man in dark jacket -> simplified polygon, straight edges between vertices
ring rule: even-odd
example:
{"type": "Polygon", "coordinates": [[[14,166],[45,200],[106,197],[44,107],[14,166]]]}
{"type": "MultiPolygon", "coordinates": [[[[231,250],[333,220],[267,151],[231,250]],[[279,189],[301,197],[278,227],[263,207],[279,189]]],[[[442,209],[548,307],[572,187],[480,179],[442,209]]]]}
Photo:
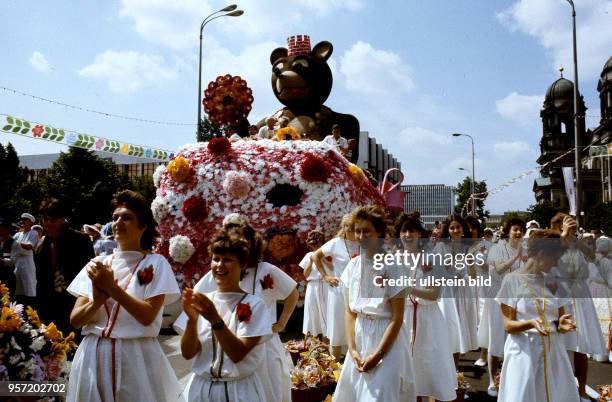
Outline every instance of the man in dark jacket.
{"type": "Polygon", "coordinates": [[[14,299],[15,283],[15,277],[14,273],[15,265],[14,253],[12,253],[12,248],[14,241],[11,235],[11,225],[8,219],[0,217],[0,281],[8,287],[12,298],[14,299]]]}
{"type": "Polygon", "coordinates": [[[59,329],[63,331],[64,335],[73,330],[78,337],[79,332],[70,325],[70,314],[76,299],[65,290],[80,271],[94,256],[93,246],[88,236],[69,228],[66,219],[68,215],[64,205],[58,200],[53,198],[43,201],[41,208],[46,235],[36,259],[37,277],[37,294],[39,295],[40,309],[39,313],[43,322],[54,322],[59,329]]]}

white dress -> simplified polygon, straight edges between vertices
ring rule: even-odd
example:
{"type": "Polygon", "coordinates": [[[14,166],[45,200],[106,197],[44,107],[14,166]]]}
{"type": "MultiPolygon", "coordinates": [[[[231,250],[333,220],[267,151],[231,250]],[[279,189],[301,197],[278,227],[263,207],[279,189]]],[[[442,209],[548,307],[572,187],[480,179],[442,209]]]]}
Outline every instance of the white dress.
{"type": "MultiPolygon", "coordinates": [[[[450,342],[445,320],[436,301],[419,298],[410,295],[407,299],[404,321],[410,335],[410,353],[413,359],[416,390],[416,396],[430,396],[439,401],[450,401],[456,398],[457,379],[453,357],[450,347],[450,342]]],[[[416,280],[417,288],[426,288],[419,285],[420,279],[433,275],[432,271],[426,272],[420,267],[410,273],[416,280]]]]}
{"type": "Polygon", "coordinates": [[[611,326],[612,314],[612,262],[609,258],[600,256],[597,260],[595,264],[591,264],[591,273],[589,285],[595,306],[601,330],[602,336],[604,340],[608,338],[611,326]]]}
{"type": "Polygon", "coordinates": [[[484,304],[481,321],[478,331],[478,342],[480,347],[487,348],[490,354],[497,357],[503,357],[503,355],[506,333],[503,326],[503,316],[499,304],[494,300],[500,289],[503,278],[509,273],[517,270],[523,265],[523,261],[519,259],[513,264],[511,268],[501,274],[498,273],[495,267],[510,260],[516,256],[517,251],[505,240],[501,240],[491,248],[488,254],[489,273],[491,280],[491,286],[488,287],[484,295],[484,304]]]}
{"type": "Polygon", "coordinates": [[[303,333],[305,334],[309,333],[313,335],[326,335],[327,331],[326,319],[327,311],[328,286],[326,282],[322,280],[320,274],[311,258],[314,256],[314,252],[307,253],[299,264],[304,271],[310,263],[311,271],[309,275],[306,279],[307,283],[304,304],[303,333]]]}
{"type": "MultiPolygon", "coordinates": [[[[474,321],[475,306],[472,302],[474,297],[469,285],[464,286],[448,286],[442,287],[440,297],[438,301],[439,306],[446,321],[452,353],[466,353],[477,348],[477,325],[474,321]]],[[[452,278],[465,278],[466,282],[468,277],[467,273],[467,269],[463,268],[443,265],[438,264],[441,259],[435,261],[437,265],[433,267],[439,277],[452,278]]],[[[437,243],[432,253],[439,254],[443,256],[464,254],[468,251],[465,243],[458,243],[452,246],[449,241],[437,243]]]]}
{"type": "Polygon", "coordinates": [[[504,278],[496,301],[516,309],[516,320],[521,321],[545,317],[551,331],[547,337],[543,337],[534,329],[508,335],[505,344],[504,354],[498,402],[579,402],[579,396],[570,361],[560,337],[556,330],[556,325],[553,321],[559,318],[559,309],[567,300],[556,298],[546,286],[542,279],[530,274],[512,273],[504,278]],[[537,308],[534,302],[538,303],[537,308]]]}
{"type": "Polygon", "coordinates": [[[589,273],[588,263],[582,252],[571,246],[560,258],[556,268],[552,271],[559,284],[559,294],[569,298],[572,304],[567,306],[566,310],[568,314],[572,314],[578,330],[563,335],[567,350],[586,354],[603,355],[607,353],[588,283],[589,273]]]}
{"type": "Polygon", "coordinates": [[[30,230],[27,232],[19,232],[15,234],[14,241],[17,245],[15,255],[15,268],[14,272],[16,277],[16,284],[15,295],[17,296],[21,295],[35,298],[37,281],[36,276],[36,269],[34,259],[34,250],[26,250],[19,245],[22,243],[30,244],[34,249],[37,246],[39,239],[38,233],[34,230],[30,230]]]}
{"type": "MultiPolygon", "coordinates": [[[[362,373],[358,371],[350,354],[346,356],[332,402],[376,402],[380,401],[391,402],[416,402],[415,380],[407,330],[404,324],[400,330],[390,349],[385,354],[381,362],[367,373],[362,373]]],[[[380,342],[392,316],[390,299],[394,297],[403,297],[403,288],[395,286],[375,287],[372,283],[372,262],[365,260],[361,267],[362,257],[358,256],[350,261],[343,273],[341,279],[346,290],[350,309],[357,314],[354,331],[356,348],[362,359],[377,351],[380,342]]],[[[386,266],[386,276],[391,279],[400,271],[386,266]]]]}
{"type": "MultiPolygon", "coordinates": [[[[260,378],[267,373],[257,373],[257,368],[261,365],[264,358],[265,347],[264,343],[272,334],[271,327],[272,323],[269,312],[264,303],[259,297],[244,293],[222,293],[215,291],[206,295],[214,304],[227,326],[236,336],[244,338],[255,337],[262,337],[257,345],[238,363],[234,363],[223,351],[218,340],[214,339],[210,323],[202,317],[198,318],[197,330],[201,348],[199,352],[192,360],[192,375],[183,394],[189,402],[205,401],[234,402],[266,402],[265,393],[260,378]],[[251,318],[240,320],[237,314],[238,304],[247,305],[251,312],[251,318]]],[[[173,326],[181,335],[184,331],[187,323],[187,315],[183,312],[173,326]]]]}
{"type": "MultiPolygon", "coordinates": [[[[343,346],[347,344],[345,330],[344,313],[345,315],[344,296],[342,286],[342,282],[336,287],[328,286],[327,323],[327,335],[331,346],[343,346]]],[[[338,278],[341,277],[348,262],[359,253],[359,247],[357,243],[337,237],[324,244],[320,249],[325,257],[331,259],[333,267],[333,275],[338,278]]]]}
{"type": "MultiPolygon", "coordinates": [[[[286,299],[296,287],[297,283],[281,269],[271,264],[261,261],[256,268],[248,268],[240,283],[241,290],[262,298],[268,308],[271,319],[276,322],[277,314],[276,305],[277,301],[286,299]]],[[[291,402],[291,382],[290,371],[292,367],[292,362],[280,339],[278,333],[274,333],[270,339],[265,343],[265,358],[260,368],[266,375],[261,376],[267,402],[291,402]]],[[[204,293],[209,293],[217,289],[211,272],[210,271],[195,285],[194,290],[204,293]]]]}
{"type": "MultiPolygon", "coordinates": [[[[178,400],[181,390],[175,374],[157,339],[162,323],[163,307],[158,313],[154,321],[145,327],[112,299],[108,299],[104,306],[98,310],[92,323],[83,326],[81,333],[85,336],[78,348],[73,361],[67,388],[66,400],[78,402],[85,401],[91,402],[114,401],[146,402],[157,401],[162,402],[178,400]]],[[[164,305],[171,303],[180,297],[180,291],[170,265],[163,256],[156,254],[145,254],[135,251],[123,251],[115,250],[114,255],[95,258],[112,266],[115,278],[123,289],[137,299],[144,300],[160,295],[165,295],[164,305]],[[154,269],[151,282],[142,284],[138,278],[138,273],[150,268],[154,269]]],[[[66,290],[76,297],[82,296],[92,299],[92,282],[83,268],[66,290]]]]}

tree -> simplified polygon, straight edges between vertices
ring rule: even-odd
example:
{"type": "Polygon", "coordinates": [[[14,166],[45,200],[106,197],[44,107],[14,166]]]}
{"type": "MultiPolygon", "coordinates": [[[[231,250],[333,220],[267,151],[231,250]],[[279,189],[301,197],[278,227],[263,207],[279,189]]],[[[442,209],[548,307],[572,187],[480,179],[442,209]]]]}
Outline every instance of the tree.
{"type": "Polygon", "coordinates": [[[142,194],[148,201],[150,204],[156,196],[156,189],[151,176],[146,175],[144,176],[140,176],[130,180],[129,187],[131,190],[136,191],[142,194]]]}
{"type": "Polygon", "coordinates": [[[16,195],[24,182],[25,184],[27,177],[27,169],[19,167],[19,158],[12,144],[10,143],[5,147],[0,144],[0,209],[3,215],[14,218],[25,210],[29,210],[29,206],[23,199],[19,199],[16,195]]]}
{"type": "MultiPolygon", "coordinates": [[[[472,181],[470,177],[466,176],[464,180],[456,186],[456,193],[458,197],[458,201],[455,207],[455,213],[461,213],[464,206],[470,197],[471,191],[471,185],[472,181]]],[[[484,210],[484,200],[480,199],[476,199],[475,203],[476,209],[476,213],[480,219],[486,219],[490,214],[488,210],[484,210]]],[[[475,193],[485,193],[487,190],[487,186],[485,181],[475,181],[475,193]]],[[[467,206],[467,210],[464,210],[463,212],[471,211],[471,201],[467,206]]]]}
{"type": "Polygon", "coordinates": [[[589,209],[586,213],[586,225],[585,229],[599,229],[608,235],[612,233],[612,202],[607,202],[609,203],[600,204],[593,208],[589,208],[589,209]]]}
{"type": "Polygon", "coordinates": [[[545,200],[530,206],[527,210],[528,214],[528,220],[535,220],[539,223],[541,228],[546,228],[550,226],[550,221],[555,214],[563,211],[563,208],[555,207],[550,200],[545,200]]]}
{"type": "Polygon", "coordinates": [[[54,197],[64,200],[71,213],[70,221],[73,226],[78,227],[85,223],[105,222],[109,220],[111,212],[110,205],[112,197],[119,189],[129,187],[126,175],[120,175],[116,166],[113,162],[98,157],[90,151],[74,147],[71,147],[67,153],[63,152],[48,171],[46,176],[40,180],[41,191],[45,196],[54,197]]]}

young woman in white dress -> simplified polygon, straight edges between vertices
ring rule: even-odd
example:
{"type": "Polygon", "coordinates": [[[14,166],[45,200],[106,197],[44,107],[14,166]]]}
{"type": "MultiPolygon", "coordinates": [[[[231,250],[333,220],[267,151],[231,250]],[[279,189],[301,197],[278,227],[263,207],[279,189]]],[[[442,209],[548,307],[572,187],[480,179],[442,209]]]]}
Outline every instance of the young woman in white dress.
{"type": "MultiPolygon", "coordinates": [[[[322,280],[322,276],[316,268],[313,260],[314,252],[320,248],[325,242],[325,238],[323,233],[319,231],[310,231],[305,242],[311,251],[307,253],[299,264],[304,271],[304,275],[307,283],[304,304],[303,333],[316,336],[321,335],[326,338],[327,330],[327,305],[328,287],[327,283],[322,280]]],[[[325,260],[323,264],[328,265],[325,260]]],[[[329,265],[325,268],[329,269],[329,265]]]]}
{"type": "Polygon", "coordinates": [[[382,278],[396,279],[404,273],[400,266],[386,266],[381,270],[375,270],[373,258],[375,253],[385,253],[382,247],[386,232],[385,211],[379,206],[359,207],[355,212],[355,232],[363,248],[362,253],[350,261],[343,273],[341,279],[345,289],[346,321],[346,332],[349,351],[344,362],[332,401],[337,402],[372,402],[376,401],[395,402],[416,402],[414,375],[407,331],[403,324],[406,287],[386,285],[380,286],[373,284],[375,279],[379,285],[382,278]]]}
{"type": "Polygon", "coordinates": [[[14,246],[16,288],[15,289],[16,300],[21,304],[27,304],[31,305],[36,295],[36,287],[37,283],[36,276],[36,270],[34,258],[34,252],[39,240],[39,236],[36,230],[32,229],[35,219],[32,215],[28,213],[21,214],[21,230],[15,234],[14,238],[15,248],[14,246]]]}
{"type": "Polygon", "coordinates": [[[486,292],[482,317],[478,332],[479,346],[488,350],[487,356],[489,380],[488,394],[493,397],[497,396],[498,392],[495,385],[495,378],[500,360],[503,356],[506,333],[503,326],[503,317],[495,298],[500,288],[504,276],[519,269],[523,264],[522,244],[525,228],[525,222],[519,218],[512,218],[505,223],[503,229],[503,238],[491,248],[488,254],[488,262],[491,285],[486,292]]]}
{"type": "Polygon", "coordinates": [[[609,339],[607,347],[609,355],[595,356],[596,360],[600,361],[604,361],[608,360],[612,362],[612,338],[609,333],[612,329],[612,260],[610,260],[609,252],[612,251],[612,239],[602,236],[596,240],[596,251],[597,255],[595,263],[592,266],[594,272],[591,277],[589,286],[592,294],[600,324],[602,336],[604,340],[609,339]]]}
{"type": "Polygon", "coordinates": [[[77,328],[82,328],[83,339],[76,352],[68,382],[66,400],[75,402],[120,401],[149,402],[154,401],[165,402],[178,400],[181,390],[174,372],[157,339],[162,323],[163,306],[180,298],[180,291],[169,263],[163,256],[149,252],[156,234],[155,225],[149,204],[142,195],[128,190],[118,193],[113,200],[112,224],[118,246],[112,255],[93,259],[76,277],[66,290],[78,298],[70,316],[70,323],[77,328]]]}
{"type": "Polygon", "coordinates": [[[576,327],[569,314],[565,314],[568,300],[557,298],[551,291],[544,277],[557,262],[563,251],[558,233],[551,230],[533,230],[530,235],[527,248],[528,260],[522,268],[505,276],[496,300],[500,305],[504,318],[504,329],[508,334],[505,345],[498,402],[578,402],[580,398],[575,383],[571,365],[560,334],[570,331],[575,331],[576,327]]]}
{"type": "Polygon", "coordinates": [[[340,230],[336,237],[330,240],[321,247],[314,255],[314,261],[318,270],[323,275],[323,280],[328,284],[327,325],[327,334],[330,344],[331,354],[339,361],[342,351],[342,347],[347,345],[344,314],[345,314],[344,297],[342,286],[340,279],[348,262],[354,257],[359,254],[359,246],[355,239],[352,218],[352,214],[347,214],[342,218],[340,230]],[[325,270],[323,260],[331,260],[333,268],[333,273],[329,274],[325,270]]]}
{"type": "Polygon", "coordinates": [[[199,291],[197,285],[193,289],[185,289],[183,293],[183,312],[173,325],[181,335],[181,353],[185,359],[193,359],[192,374],[184,393],[188,402],[267,402],[260,376],[270,375],[256,372],[264,361],[265,339],[272,337],[272,321],[264,301],[258,297],[244,292],[240,286],[240,277],[244,266],[249,262],[249,246],[246,240],[221,230],[210,243],[209,250],[212,256],[211,270],[216,286],[216,291],[204,294],[199,291]]]}
{"type": "MultiPolygon", "coordinates": [[[[458,368],[460,355],[468,352],[477,348],[477,329],[470,318],[472,315],[471,298],[466,286],[443,286],[438,303],[447,323],[450,343],[454,358],[456,370],[458,368]]],[[[455,214],[448,217],[443,226],[441,240],[437,242],[432,253],[442,257],[436,259],[435,264],[436,273],[448,279],[467,279],[468,273],[467,264],[460,262],[468,252],[468,245],[463,241],[465,234],[469,233],[469,229],[461,216],[455,214]],[[443,257],[453,256],[453,264],[444,264],[449,259],[443,257]],[[442,259],[443,265],[439,264],[442,259]]]]}
{"type": "Polygon", "coordinates": [[[598,355],[604,355],[606,350],[603,337],[599,328],[599,322],[588,284],[589,273],[588,260],[594,260],[594,250],[590,250],[584,243],[576,238],[577,225],[575,219],[566,214],[559,213],[551,219],[551,228],[558,231],[567,248],[561,257],[553,273],[557,280],[560,288],[572,303],[568,308],[573,317],[577,327],[575,332],[565,335],[564,339],[567,350],[574,351],[574,360],[575,374],[579,384],[579,392],[583,400],[588,401],[586,393],[586,385],[588,370],[588,359],[587,354],[598,355]]]}
{"type": "Polygon", "coordinates": [[[407,299],[404,323],[410,335],[410,350],[413,360],[417,401],[421,401],[426,397],[431,397],[438,401],[451,401],[456,399],[457,378],[445,321],[437,302],[440,292],[440,287],[418,285],[420,280],[429,276],[435,276],[432,265],[420,255],[428,252],[426,245],[428,233],[417,218],[409,215],[400,215],[395,226],[396,238],[400,238],[400,246],[399,250],[402,255],[406,252],[412,257],[407,257],[409,264],[404,267],[408,270],[407,274],[414,278],[417,284],[407,299]],[[418,262],[414,266],[412,258],[418,262]]]}
{"type": "MultiPolygon", "coordinates": [[[[297,289],[297,284],[292,278],[279,268],[261,260],[263,245],[261,237],[242,217],[240,222],[228,223],[223,227],[232,234],[237,235],[245,239],[249,245],[249,260],[242,272],[240,283],[241,289],[247,293],[257,296],[264,301],[270,316],[274,322],[271,327],[273,334],[271,338],[264,343],[265,358],[259,370],[267,374],[261,378],[267,402],[291,402],[291,380],[290,376],[291,360],[280,339],[279,332],[283,330],[295,308],[299,297],[297,289]],[[277,321],[277,301],[283,301],[283,309],[277,321]]],[[[202,293],[208,293],[217,289],[212,273],[208,272],[197,285],[195,289],[202,293]]]]}

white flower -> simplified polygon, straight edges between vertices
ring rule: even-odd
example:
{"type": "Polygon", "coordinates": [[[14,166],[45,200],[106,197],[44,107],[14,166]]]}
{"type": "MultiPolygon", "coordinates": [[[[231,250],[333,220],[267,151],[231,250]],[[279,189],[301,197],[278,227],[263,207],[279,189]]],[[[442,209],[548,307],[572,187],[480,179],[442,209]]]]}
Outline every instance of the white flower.
{"type": "Polygon", "coordinates": [[[153,181],[156,188],[159,188],[161,177],[162,173],[165,171],[166,167],[166,165],[159,165],[156,169],[153,175],[153,181]]]}
{"type": "Polygon", "coordinates": [[[156,197],[151,204],[151,208],[154,218],[158,224],[162,222],[167,216],[169,212],[168,206],[164,200],[160,197],[156,197]]]}
{"type": "Polygon", "coordinates": [[[172,259],[179,263],[183,264],[189,260],[194,253],[195,249],[188,237],[180,235],[176,235],[171,238],[169,242],[169,253],[172,259]]]}
{"type": "Polygon", "coordinates": [[[40,350],[44,347],[46,343],[44,338],[43,336],[39,336],[35,338],[34,338],[30,346],[32,350],[36,352],[40,350]]]}

